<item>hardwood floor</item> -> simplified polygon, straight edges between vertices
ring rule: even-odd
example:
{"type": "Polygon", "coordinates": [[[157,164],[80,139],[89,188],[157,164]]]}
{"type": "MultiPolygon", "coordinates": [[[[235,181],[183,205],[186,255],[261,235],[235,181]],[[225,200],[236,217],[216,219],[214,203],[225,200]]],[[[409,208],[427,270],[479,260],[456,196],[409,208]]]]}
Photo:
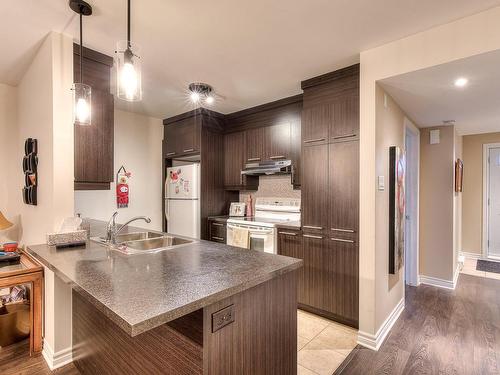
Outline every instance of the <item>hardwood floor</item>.
{"type": "Polygon", "coordinates": [[[0,348],[0,374],[5,375],[35,375],[45,375],[49,374],[66,375],[78,375],[80,374],[73,364],[68,365],[51,372],[41,354],[31,357],[29,355],[29,339],[21,342],[4,348],[0,348]]]}
{"type": "Polygon", "coordinates": [[[448,290],[424,285],[406,288],[406,307],[390,334],[378,352],[362,348],[358,346],[350,357],[350,362],[338,374],[347,375],[356,374],[465,374],[500,374],[500,280],[491,279],[461,274],[456,290],[448,290]]]}

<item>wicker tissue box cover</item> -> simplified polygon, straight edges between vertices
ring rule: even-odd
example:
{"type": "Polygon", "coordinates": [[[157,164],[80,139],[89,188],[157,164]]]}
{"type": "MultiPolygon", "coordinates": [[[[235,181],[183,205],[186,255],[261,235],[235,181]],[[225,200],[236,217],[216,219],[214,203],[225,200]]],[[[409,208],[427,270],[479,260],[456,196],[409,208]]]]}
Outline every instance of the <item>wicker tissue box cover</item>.
{"type": "Polygon", "coordinates": [[[62,233],[51,233],[47,234],[47,245],[60,247],[64,246],[68,246],[85,243],[87,239],[87,230],[78,230],[78,231],[62,233]]]}

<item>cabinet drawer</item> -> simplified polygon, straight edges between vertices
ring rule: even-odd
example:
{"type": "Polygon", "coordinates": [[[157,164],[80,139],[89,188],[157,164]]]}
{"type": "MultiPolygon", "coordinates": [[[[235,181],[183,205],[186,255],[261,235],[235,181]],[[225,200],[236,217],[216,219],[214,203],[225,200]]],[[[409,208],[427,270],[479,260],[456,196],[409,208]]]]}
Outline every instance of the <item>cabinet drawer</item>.
{"type": "Polygon", "coordinates": [[[209,236],[210,240],[215,242],[226,243],[226,234],[227,228],[225,223],[217,221],[214,221],[210,220],[209,223],[209,236]]]}

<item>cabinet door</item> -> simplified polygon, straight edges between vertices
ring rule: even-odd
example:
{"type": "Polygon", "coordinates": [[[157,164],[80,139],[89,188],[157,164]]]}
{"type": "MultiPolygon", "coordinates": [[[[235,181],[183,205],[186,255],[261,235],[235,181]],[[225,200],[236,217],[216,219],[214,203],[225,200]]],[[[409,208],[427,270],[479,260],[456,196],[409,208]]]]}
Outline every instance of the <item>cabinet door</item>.
{"type": "Polygon", "coordinates": [[[321,231],[327,229],[328,219],[328,197],[330,194],[328,183],[328,145],[324,144],[308,147],[303,147],[302,158],[302,195],[302,228],[306,231],[321,231]]]}
{"type": "Polygon", "coordinates": [[[334,106],[331,104],[325,104],[308,108],[304,108],[302,119],[302,137],[304,145],[312,145],[328,141],[328,135],[329,129],[334,117],[334,106]]]}
{"type": "Polygon", "coordinates": [[[350,324],[357,325],[358,321],[359,288],[358,275],[358,247],[354,240],[347,240],[335,237],[330,237],[328,247],[324,254],[323,261],[324,267],[322,288],[324,300],[323,310],[330,312],[340,317],[350,324]]]}
{"type": "MultiPolygon", "coordinates": [[[[278,254],[295,258],[304,260],[304,252],[302,235],[299,231],[285,230],[278,230],[278,254]]],[[[305,267],[303,266],[298,271],[298,303],[307,304],[307,297],[309,292],[306,288],[305,277],[305,267]]]]}
{"type": "Polygon", "coordinates": [[[345,235],[355,236],[358,230],[359,212],[359,141],[350,141],[348,142],[339,142],[330,144],[329,157],[329,229],[334,236],[345,235]]]}
{"type": "Polygon", "coordinates": [[[250,162],[256,162],[261,161],[265,159],[265,143],[265,128],[259,128],[249,129],[245,131],[246,143],[246,154],[245,163],[250,162]]]}
{"type": "Polygon", "coordinates": [[[243,184],[241,172],[244,164],[245,136],[244,132],[227,133],[224,137],[224,153],[225,161],[224,180],[224,184],[226,187],[239,186],[243,184]]]}
{"type": "Polygon", "coordinates": [[[165,126],[165,142],[166,146],[165,155],[167,157],[172,157],[200,152],[200,146],[201,126],[200,119],[194,117],[169,124],[165,126]]]}
{"type": "Polygon", "coordinates": [[[324,309],[324,304],[323,285],[324,281],[323,270],[324,255],[326,242],[322,235],[316,235],[307,233],[303,233],[303,248],[304,270],[304,304],[319,309],[324,309]]]}
{"type": "Polygon", "coordinates": [[[334,119],[330,124],[330,136],[331,140],[348,139],[356,138],[359,133],[359,95],[357,90],[352,90],[352,91],[341,97],[335,99],[334,104],[334,119]]]}
{"type": "Polygon", "coordinates": [[[226,243],[226,225],[224,222],[220,222],[215,220],[209,220],[209,238],[210,240],[215,242],[226,243]]]}
{"type": "Polygon", "coordinates": [[[283,123],[285,124],[280,124],[269,126],[265,128],[265,159],[270,160],[281,160],[290,159],[291,143],[291,127],[290,123],[283,123]]]}
{"type": "Polygon", "coordinates": [[[291,181],[295,189],[296,188],[300,188],[301,184],[301,130],[301,125],[299,121],[292,123],[291,128],[291,148],[292,172],[291,181]]]}

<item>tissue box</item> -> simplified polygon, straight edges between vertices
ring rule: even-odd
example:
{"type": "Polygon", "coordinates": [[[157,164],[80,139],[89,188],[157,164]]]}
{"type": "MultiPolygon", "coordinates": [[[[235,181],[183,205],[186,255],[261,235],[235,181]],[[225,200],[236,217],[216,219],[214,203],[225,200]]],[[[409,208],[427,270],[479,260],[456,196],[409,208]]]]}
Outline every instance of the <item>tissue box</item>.
{"type": "Polygon", "coordinates": [[[51,233],[47,234],[47,245],[59,247],[66,247],[82,245],[86,243],[87,237],[87,230],[79,230],[77,231],[61,233],[51,233]]]}

